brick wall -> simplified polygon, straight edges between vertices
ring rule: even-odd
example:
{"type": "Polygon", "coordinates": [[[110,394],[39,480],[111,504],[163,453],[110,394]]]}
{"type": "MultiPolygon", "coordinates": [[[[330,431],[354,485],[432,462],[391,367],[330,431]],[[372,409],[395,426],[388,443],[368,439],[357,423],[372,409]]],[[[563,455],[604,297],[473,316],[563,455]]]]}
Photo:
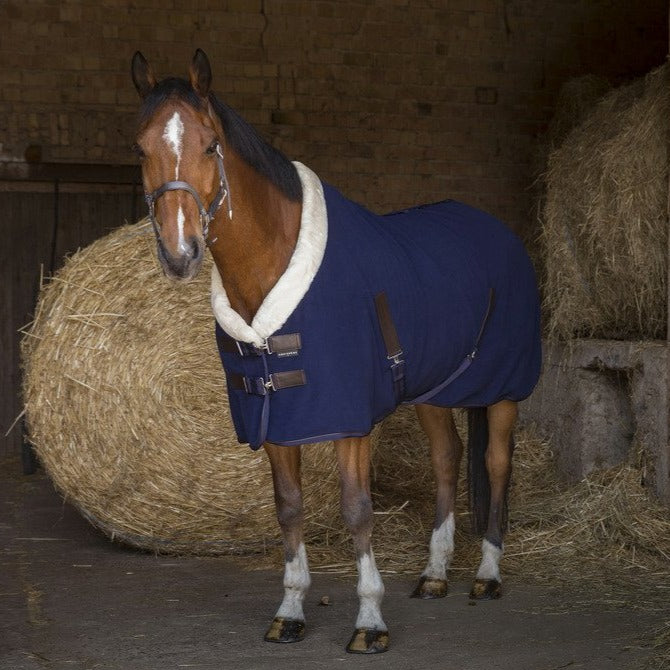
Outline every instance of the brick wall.
{"type": "Polygon", "coordinates": [[[130,57],[139,47],[160,74],[184,74],[196,46],[204,48],[213,64],[216,92],[292,158],[302,160],[349,195],[379,211],[452,196],[484,207],[521,229],[532,222],[532,166],[538,138],[544,132],[560,84],[572,76],[592,71],[618,81],[644,72],[663,61],[667,51],[668,9],[666,0],[631,3],[626,0],[242,0],[3,0],[0,4],[0,160],[23,159],[27,152],[45,161],[129,163],[137,98],[129,76],[130,57]]]}

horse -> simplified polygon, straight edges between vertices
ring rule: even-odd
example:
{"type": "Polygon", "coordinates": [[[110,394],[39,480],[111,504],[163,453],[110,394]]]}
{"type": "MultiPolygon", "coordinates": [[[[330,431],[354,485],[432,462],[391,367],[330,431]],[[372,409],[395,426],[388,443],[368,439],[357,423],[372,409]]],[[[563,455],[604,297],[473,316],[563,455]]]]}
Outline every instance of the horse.
{"type": "Polygon", "coordinates": [[[213,256],[212,300],[217,340],[226,377],[233,422],[240,442],[266,451],[272,472],[276,510],[285,556],[284,595],[264,639],[289,644],[305,638],[304,598],[311,581],[303,535],[303,508],[300,478],[301,444],[333,440],[340,480],[341,515],[352,536],[357,565],[359,608],[348,653],[379,653],[388,650],[390,636],[381,611],[384,588],[372,547],[373,511],[370,490],[370,429],[402,403],[414,403],[420,424],[427,435],[436,484],[436,510],[427,563],[411,596],[422,599],[444,598],[448,589],[447,573],[454,550],[456,485],[463,446],[452,416],[453,408],[467,408],[470,504],[473,529],[482,537],[482,556],[469,597],[494,600],[502,596],[500,570],[518,402],[530,394],[540,373],[539,310],[535,274],[521,243],[508,227],[488,214],[451,200],[380,216],[345,198],[302,164],[290,161],[212,93],[212,68],[204,51],[196,50],[186,79],[171,77],[160,80],[139,51],[132,58],[132,79],[141,99],[135,145],[159,259],[166,276],[184,282],[197,275],[207,248],[213,256]]]}

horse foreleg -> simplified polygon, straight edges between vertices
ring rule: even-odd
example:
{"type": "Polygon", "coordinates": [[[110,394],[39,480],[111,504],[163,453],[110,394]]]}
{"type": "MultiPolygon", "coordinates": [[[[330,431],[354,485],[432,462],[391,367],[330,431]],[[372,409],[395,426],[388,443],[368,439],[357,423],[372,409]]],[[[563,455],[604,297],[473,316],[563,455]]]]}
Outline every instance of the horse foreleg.
{"type": "Polygon", "coordinates": [[[490,486],[490,503],[487,527],[482,544],[482,558],[471,593],[471,598],[482,599],[495,599],[501,597],[501,581],[499,564],[503,551],[503,539],[505,530],[507,493],[512,469],[513,431],[517,416],[517,404],[510,401],[502,401],[489,407],[487,412],[488,426],[488,444],[485,457],[490,486]]]}
{"type": "Polygon", "coordinates": [[[411,597],[427,599],[437,598],[446,596],[448,587],[447,573],[454,549],[455,516],[454,515],[459,466],[463,450],[463,445],[455,426],[451,409],[419,404],[416,409],[420,423],[429,438],[432,463],[436,481],[436,514],[430,542],[428,562],[411,597]]]}
{"type": "Polygon", "coordinates": [[[352,653],[378,653],[386,651],[388,647],[388,631],[381,614],[381,603],[384,592],[384,586],[376,565],[371,545],[371,536],[373,524],[373,515],[369,479],[370,457],[370,438],[366,437],[341,439],[335,442],[341,487],[341,510],[344,521],[351,533],[356,554],[359,578],[357,591],[359,598],[359,609],[354,633],[346,649],[352,653]]]}
{"type": "Polygon", "coordinates": [[[300,447],[289,447],[266,444],[265,449],[271,464],[278,521],[282,531],[285,556],[284,589],[284,598],[265,637],[266,642],[295,642],[303,639],[305,631],[305,619],[303,611],[303,601],[311,582],[303,536],[303,509],[300,476],[300,447]]]}

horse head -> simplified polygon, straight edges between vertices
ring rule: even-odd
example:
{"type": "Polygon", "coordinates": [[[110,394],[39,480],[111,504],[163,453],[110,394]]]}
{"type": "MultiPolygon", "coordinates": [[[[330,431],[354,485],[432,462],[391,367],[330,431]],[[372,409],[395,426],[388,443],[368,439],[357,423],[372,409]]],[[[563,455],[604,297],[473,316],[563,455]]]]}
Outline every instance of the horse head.
{"type": "Polygon", "coordinates": [[[141,162],[143,183],[150,216],[156,233],[159,259],[167,276],[176,279],[192,279],[199,271],[208,239],[209,225],[229,194],[223,164],[224,134],[217,116],[212,110],[210,100],[211,68],[206,54],[198,48],[191,63],[189,80],[170,78],[158,81],[145,57],[138,50],[132,59],[132,79],[142,101],[135,149],[141,162]]]}

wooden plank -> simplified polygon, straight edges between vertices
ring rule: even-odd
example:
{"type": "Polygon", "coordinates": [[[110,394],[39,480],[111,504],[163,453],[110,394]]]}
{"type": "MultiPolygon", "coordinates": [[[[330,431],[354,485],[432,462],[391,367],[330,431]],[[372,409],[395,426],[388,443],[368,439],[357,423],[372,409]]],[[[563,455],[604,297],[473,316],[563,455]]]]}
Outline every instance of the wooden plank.
{"type": "Polygon", "coordinates": [[[19,347],[20,340],[19,329],[31,320],[39,287],[41,267],[47,277],[62,265],[64,257],[89,244],[124,223],[131,222],[144,213],[140,189],[134,189],[129,184],[124,192],[105,192],[105,186],[87,192],[65,193],[58,190],[36,193],[17,191],[0,192],[0,207],[3,214],[0,229],[6,242],[0,245],[0,311],[3,316],[0,325],[0,432],[0,457],[20,454],[22,438],[20,424],[6,437],[5,433],[22,410],[19,347]]]}
{"type": "Polygon", "coordinates": [[[0,210],[4,213],[0,220],[0,228],[4,242],[0,246],[0,312],[3,316],[0,322],[0,421],[0,455],[19,454],[22,440],[20,421],[9,435],[4,435],[23,408],[20,397],[21,379],[19,360],[19,329],[30,321],[40,281],[41,263],[50,264],[53,229],[51,224],[53,208],[53,195],[45,193],[33,194],[11,193],[0,193],[0,210]]]}
{"type": "MultiPolygon", "coordinates": [[[[659,460],[657,476],[657,487],[666,503],[670,504],[670,174],[669,172],[667,215],[668,227],[667,250],[667,295],[666,306],[667,314],[666,337],[666,369],[667,399],[665,411],[667,420],[666,443],[666,450],[659,460]]],[[[670,54],[670,2],[668,2],[668,13],[667,17],[669,32],[668,54],[670,54]]],[[[670,164],[670,146],[667,146],[666,167],[670,164]]],[[[670,118],[666,119],[668,134],[670,138],[670,118]]]]}
{"type": "MultiPolygon", "coordinates": [[[[669,174],[668,202],[667,211],[668,230],[667,249],[667,299],[666,303],[667,315],[666,338],[666,377],[667,389],[666,416],[667,420],[666,447],[663,458],[659,459],[657,476],[657,487],[666,503],[670,504],[670,171],[669,174]]],[[[670,164],[670,146],[667,146],[666,170],[670,164]]],[[[670,2],[668,2],[668,12],[667,16],[670,40],[670,2]]],[[[670,117],[666,121],[668,133],[667,137],[670,137],[670,117]]],[[[668,46],[668,54],[670,54],[670,42],[668,46]]]]}
{"type": "Polygon", "coordinates": [[[55,255],[57,266],[61,265],[63,256],[86,246],[95,240],[110,233],[114,229],[126,223],[132,222],[132,192],[129,188],[126,194],[108,194],[99,192],[86,194],[76,193],[60,193],[59,198],[59,221],[55,249],[55,255]]]}
{"type": "Polygon", "coordinates": [[[63,163],[0,162],[0,181],[56,181],[76,183],[115,184],[141,184],[141,173],[138,165],[114,165],[63,163]]]}

